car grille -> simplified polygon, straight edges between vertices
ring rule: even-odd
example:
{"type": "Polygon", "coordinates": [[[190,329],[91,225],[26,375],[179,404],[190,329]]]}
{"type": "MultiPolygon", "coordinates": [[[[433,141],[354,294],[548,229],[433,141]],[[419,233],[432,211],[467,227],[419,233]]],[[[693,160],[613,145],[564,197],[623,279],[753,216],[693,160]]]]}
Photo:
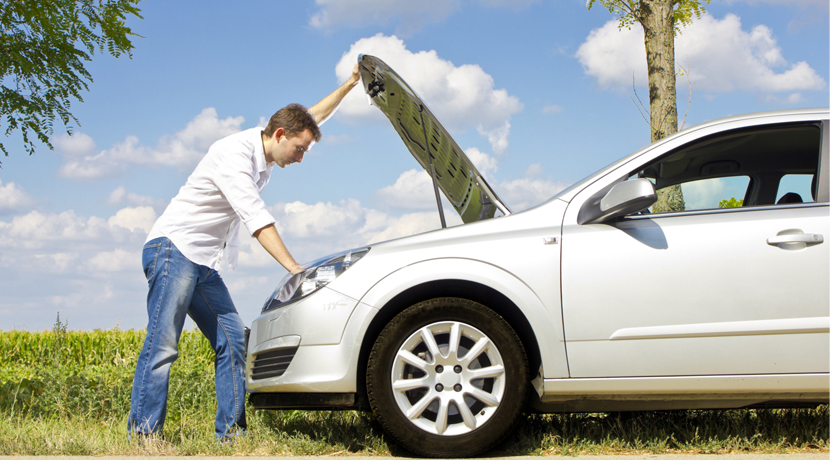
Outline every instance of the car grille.
{"type": "Polygon", "coordinates": [[[252,367],[252,372],[251,376],[252,380],[257,380],[276,377],[283,375],[296,353],[298,347],[289,347],[287,348],[282,348],[262,353],[255,355],[252,367]]]}

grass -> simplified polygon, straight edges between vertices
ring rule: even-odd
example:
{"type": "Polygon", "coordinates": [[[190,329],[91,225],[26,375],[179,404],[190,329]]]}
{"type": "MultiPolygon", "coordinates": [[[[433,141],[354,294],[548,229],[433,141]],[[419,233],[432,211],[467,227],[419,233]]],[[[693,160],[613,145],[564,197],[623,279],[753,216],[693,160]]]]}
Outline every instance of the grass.
{"type": "MultiPolygon", "coordinates": [[[[58,320],[52,331],[34,333],[17,331],[0,332],[0,449],[0,455],[409,455],[385,436],[371,413],[358,412],[248,411],[248,432],[230,444],[218,444],[213,437],[215,402],[213,383],[213,351],[198,331],[185,331],[181,337],[179,358],[172,368],[167,418],[163,439],[143,440],[128,437],[126,430],[132,375],[144,332],[131,330],[71,331],[58,320]]],[[[493,453],[500,455],[540,455],[701,453],[830,453],[828,406],[811,409],[787,409],[649,412],[614,414],[534,414],[523,416],[508,439],[493,453]]]]}

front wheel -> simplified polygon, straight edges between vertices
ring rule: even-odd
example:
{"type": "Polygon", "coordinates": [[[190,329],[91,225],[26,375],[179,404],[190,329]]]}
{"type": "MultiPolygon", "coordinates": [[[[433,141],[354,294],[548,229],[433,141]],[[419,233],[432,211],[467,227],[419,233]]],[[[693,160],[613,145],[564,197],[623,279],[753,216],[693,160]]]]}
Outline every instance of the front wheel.
{"type": "Polygon", "coordinates": [[[384,429],[406,448],[423,456],[470,457],[490,449],[506,436],[523,407],[528,378],[525,352],[515,332],[503,318],[483,305],[465,299],[451,298],[437,298],[419,303],[401,312],[383,330],[372,348],[367,368],[367,390],[371,407],[384,429]]]}

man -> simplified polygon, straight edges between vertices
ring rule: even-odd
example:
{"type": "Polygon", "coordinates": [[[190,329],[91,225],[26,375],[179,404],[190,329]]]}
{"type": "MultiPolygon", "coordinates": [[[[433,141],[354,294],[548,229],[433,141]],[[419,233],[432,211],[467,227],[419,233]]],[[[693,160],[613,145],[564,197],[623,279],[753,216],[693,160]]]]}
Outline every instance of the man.
{"type": "Polygon", "coordinates": [[[143,265],[149,288],[147,307],[149,318],[145,340],[137,363],[132,392],[128,430],[139,435],[160,434],[165,418],[170,366],[178,356],[177,348],[186,315],[190,315],[215,351],[217,412],[215,422],[216,438],[224,438],[246,429],[244,406],[246,390],[245,371],[244,326],[217,270],[225,257],[231,269],[235,267],[238,251],[238,231],[242,224],[282,266],[292,274],[302,271],[283,243],[260,195],[269,180],[273,164],[283,168],[293,163],[300,163],[313,142],[321,140],[319,126],[332,115],[343,98],[360,81],[356,65],[349,80],[309,110],[295,103],[282,109],[272,116],[265,130],[251,129],[229,136],[214,143],[149,233],[143,252],[143,265]]]}

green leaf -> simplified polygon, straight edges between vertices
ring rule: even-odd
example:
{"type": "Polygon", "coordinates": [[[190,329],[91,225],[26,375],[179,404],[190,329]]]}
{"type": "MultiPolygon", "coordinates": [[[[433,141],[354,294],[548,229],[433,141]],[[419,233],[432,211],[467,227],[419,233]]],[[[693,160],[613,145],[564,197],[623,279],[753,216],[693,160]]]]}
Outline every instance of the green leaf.
{"type": "MultiPolygon", "coordinates": [[[[0,0],[0,107],[0,111],[4,116],[0,123],[0,128],[7,137],[19,132],[26,152],[31,155],[35,152],[38,142],[52,149],[50,138],[54,133],[54,125],[56,118],[63,124],[68,134],[72,132],[71,124],[80,124],[70,111],[72,99],[82,103],[81,93],[89,90],[89,84],[94,80],[84,65],[91,60],[95,50],[105,51],[116,58],[125,54],[130,58],[133,47],[131,37],[139,37],[125,23],[130,16],[142,19],[137,5],[142,0],[0,0]]],[[[7,148],[0,142],[0,149],[8,157],[7,148]]]]}

